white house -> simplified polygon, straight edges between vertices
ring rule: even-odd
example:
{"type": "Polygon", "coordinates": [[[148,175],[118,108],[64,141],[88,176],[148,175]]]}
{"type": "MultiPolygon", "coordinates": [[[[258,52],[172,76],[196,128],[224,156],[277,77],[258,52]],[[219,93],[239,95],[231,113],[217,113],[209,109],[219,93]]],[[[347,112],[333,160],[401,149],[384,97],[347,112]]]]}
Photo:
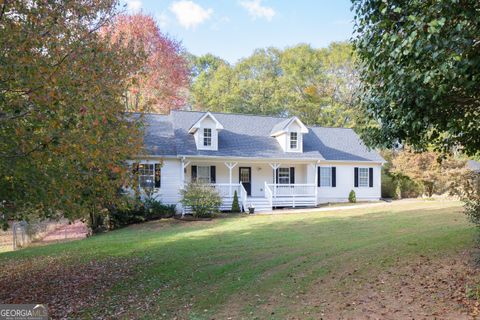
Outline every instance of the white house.
{"type": "Polygon", "coordinates": [[[377,153],[368,149],[352,129],[316,127],[307,127],[297,117],[285,118],[249,115],[202,112],[172,111],[169,115],[145,114],[145,146],[148,153],[138,158],[141,187],[154,187],[156,197],[164,203],[177,205],[178,210],[182,210],[179,191],[189,182],[194,181],[208,184],[219,191],[224,199],[222,209],[230,210],[234,191],[238,193],[240,203],[245,208],[252,203],[259,212],[278,207],[312,207],[322,203],[348,201],[349,191],[354,190],[358,201],[370,201],[379,200],[381,196],[381,169],[384,159],[377,153]]]}

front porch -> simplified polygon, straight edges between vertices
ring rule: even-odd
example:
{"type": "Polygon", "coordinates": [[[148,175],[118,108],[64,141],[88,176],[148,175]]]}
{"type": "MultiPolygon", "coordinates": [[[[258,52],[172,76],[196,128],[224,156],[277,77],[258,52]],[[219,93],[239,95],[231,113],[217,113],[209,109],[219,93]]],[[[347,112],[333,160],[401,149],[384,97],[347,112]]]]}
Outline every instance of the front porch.
{"type": "Polygon", "coordinates": [[[219,192],[223,200],[221,210],[227,211],[231,209],[234,193],[237,192],[240,205],[245,212],[250,205],[254,206],[256,212],[269,211],[278,207],[314,207],[317,203],[317,179],[316,170],[317,162],[303,162],[287,161],[279,162],[253,161],[249,162],[209,160],[199,159],[191,160],[183,159],[183,180],[185,184],[194,181],[208,184],[219,192]]]}

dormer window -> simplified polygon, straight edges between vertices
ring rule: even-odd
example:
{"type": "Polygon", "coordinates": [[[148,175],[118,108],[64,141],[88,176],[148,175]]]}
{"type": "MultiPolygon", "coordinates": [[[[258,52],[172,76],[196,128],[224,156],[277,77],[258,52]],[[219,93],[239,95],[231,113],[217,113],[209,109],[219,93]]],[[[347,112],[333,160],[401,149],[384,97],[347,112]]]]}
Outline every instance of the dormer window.
{"type": "Polygon", "coordinates": [[[276,139],[284,152],[288,152],[303,153],[303,136],[309,132],[308,128],[296,117],[291,117],[293,118],[286,119],[276,124],[271,130],[270,135],[276,139]]]}
{"type": "Polygon", "coordinates": [[[206,146],[211,146],[212,144],[212,129],[210,128],[204,128],[203,131],[204,129],[203,141],[203,145],[206,146]]]}
{"type": "Polygon", "coordinates": [[[205,150],[216,151],[218,150],[219,132],[224,129],[221,123],[216,119],[214,115],[209,112],[202,115],[199,120],[192,125],[188,132],[194,136],[196,146],[198,150],[205,150]]]}
{"type": "Polygon", "coordinates": [[[290,135],[290,149],[297,149],[298,145],[298,137],[297,132],[291,132],[290,135]]]}

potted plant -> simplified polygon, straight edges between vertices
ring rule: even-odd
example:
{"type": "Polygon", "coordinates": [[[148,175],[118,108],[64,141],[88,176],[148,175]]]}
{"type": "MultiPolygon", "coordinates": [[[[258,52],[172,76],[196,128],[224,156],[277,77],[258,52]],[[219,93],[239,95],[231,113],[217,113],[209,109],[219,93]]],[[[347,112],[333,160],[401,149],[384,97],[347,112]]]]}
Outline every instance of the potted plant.
{"type": "Polygon", "coordinates": [[[249,210],[249,214],[254,214],[255,208],[253,204],[249,204],[248,209],[249,210]]]}

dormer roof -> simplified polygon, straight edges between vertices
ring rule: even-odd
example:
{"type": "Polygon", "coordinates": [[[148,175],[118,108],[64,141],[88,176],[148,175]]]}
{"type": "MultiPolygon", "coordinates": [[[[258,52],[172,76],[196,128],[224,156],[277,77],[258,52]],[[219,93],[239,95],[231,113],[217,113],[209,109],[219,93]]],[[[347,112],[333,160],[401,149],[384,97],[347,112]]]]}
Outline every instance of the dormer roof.
{"type": "Polygon", "coordinates": [[[284,120],[280,122],[273,127],[270,133],[270,135],[274,137],[282,134],[288,132],[288,129],[291,124],[295,122],[300,126],[300,131],[303,135],[304,134],[308,133],[308,129],[298,117],[295,116],[284,120]]]}
{"type": "Polygon", "coordinates": [[[196,132],[201,126],[202,121],[207,118],[209,118],[216,123],[216,130],[220,130],[224,129],[223,125],[216,119],[214,115],[209,112],[207,112],[200,117],[200,119],[195,122],[188,131],[188,133],[192,134],[196,132]]]}

